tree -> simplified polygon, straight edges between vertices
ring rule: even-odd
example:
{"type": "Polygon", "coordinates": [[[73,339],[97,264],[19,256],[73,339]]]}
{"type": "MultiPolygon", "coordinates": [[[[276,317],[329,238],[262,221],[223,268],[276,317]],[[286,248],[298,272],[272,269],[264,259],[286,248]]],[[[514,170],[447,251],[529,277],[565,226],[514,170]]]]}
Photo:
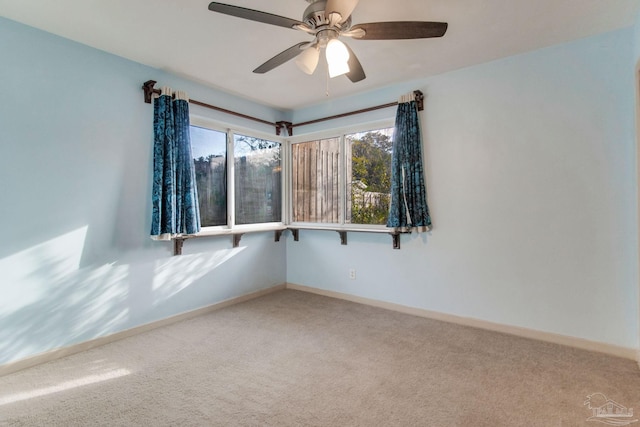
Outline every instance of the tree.
{"type": "Polygon", "coordinates": [[[376,132],[368,132],[357,139],[351,139],[352,156],[351,203],[351,222],[361,224],[385,224],[388,215],[391,178],[391,163],[392,139],[383,133],[375,131],[376,132]]]}
{"type": "Polygon", "coordinates": [[[273,149],[279,146],[279,143],[258,138],[241,135],[235,135],[235,139],[234,142],[236,149],[243,152],[248,148],[249,152],[253,152],[261,150],[273,149]]]}

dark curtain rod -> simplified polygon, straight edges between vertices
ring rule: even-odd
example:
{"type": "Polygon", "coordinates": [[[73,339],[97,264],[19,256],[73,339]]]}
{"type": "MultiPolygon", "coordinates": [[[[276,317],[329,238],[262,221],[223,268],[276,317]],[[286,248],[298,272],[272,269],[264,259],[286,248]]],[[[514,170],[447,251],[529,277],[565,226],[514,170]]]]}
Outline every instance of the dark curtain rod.
{"type": "MultiPolygon", "coordinates": [[[[336,119],[386,108],[397,106],[397,102],[390,103],[367,108],[340,114],[304,122],[295,124],[290,122],[282,121],[272,122],[229,110],[192,99],[190,99],[189,103],[239,117],[275,127],[276,135],[280,135],[282,128],[287,129],[288,135],[293,136],[293,127],[303,126],[336,119]]],[[[160,94],[162,90],[153,88],[157,82],[153,80],[149,80],[143,84],[142,88],[144,92],[144,99],[145,103],[151,103],[154,94],[160,94]]],[[[419,112],[424,109],[424,96],[421,91],[417,90],[413,92],[414,98],[417,103],[419,112]]]]}

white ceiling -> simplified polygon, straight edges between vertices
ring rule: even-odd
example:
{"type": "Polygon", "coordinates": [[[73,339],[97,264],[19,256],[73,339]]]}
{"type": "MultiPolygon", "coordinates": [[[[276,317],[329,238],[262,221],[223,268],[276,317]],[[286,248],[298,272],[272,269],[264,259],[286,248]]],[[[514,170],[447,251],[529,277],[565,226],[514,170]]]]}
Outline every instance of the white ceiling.
{"type": "MultiPolygon", "coordinates": [[[[295,109],[319,103],[326,99],[327,78],[320,65],[313,76],[304,75],[291,61],[263,75],[251,73],[253,69],[276,54],[297,43],[312,38],[302,32],[232,17],[208,11],[208,0],[0,0],[0,15],[129,59],[280,109],[295,109]]],[[[359,23],[400,20],[441,21],[450,23],[444,38],[417,40],[375,41],[344,39],[357,55],[368,77],[355,85],[344,76],[329,80],[331,97],[339,97],[367,91],[404,81],[417,79],[572,40],[633,25],[640,6],[639,0],[362,0],[352,15],[354,25],[359,23]]],[[[223,0],[223,2],[300,20],[308,3],[304,0],[223,0]]]]}

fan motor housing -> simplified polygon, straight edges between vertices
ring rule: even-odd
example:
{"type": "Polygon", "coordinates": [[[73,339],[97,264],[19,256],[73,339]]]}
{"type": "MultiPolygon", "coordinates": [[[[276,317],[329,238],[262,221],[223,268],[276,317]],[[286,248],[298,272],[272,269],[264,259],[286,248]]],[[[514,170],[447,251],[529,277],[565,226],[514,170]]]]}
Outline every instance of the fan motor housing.
{"type": "MultiPolygon", "coordinates": [[[[329,25],[329,21],[325,15],[326,0],[309,0],[311,4],[304,10],[302,21],[309,25],[311,28],[316,29],[329,25]]],[[[341,31],[344,31],[350,28],[351,24],[351,16],[342,23],[335,26],[341,31]]]]}

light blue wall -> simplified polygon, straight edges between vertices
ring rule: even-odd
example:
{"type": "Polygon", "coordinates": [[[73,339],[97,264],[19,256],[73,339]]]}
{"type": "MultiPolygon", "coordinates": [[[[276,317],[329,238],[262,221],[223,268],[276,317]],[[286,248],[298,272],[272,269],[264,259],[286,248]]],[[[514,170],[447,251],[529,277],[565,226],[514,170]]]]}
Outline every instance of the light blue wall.
{"type": "MultiPolygon", "coordinates": [[[[640,145],[640,11],[636,17],[634,29],[635,30],[634,37],[634,49],[635,71],[634,77],[635,83],[635,89],[636,107],[635,114],[636,124],[636,149],[640,145]]],[[[636,168],[640,163],[640,154],[637,149],[636,150],[636,168]]],[[[638,319],[638,325],[639,342],[640,340],[640,313],[638,319]]],[[[639,348],[637,358],[638,363],[640,366],[640,350],[639,348]]],[[[640,175],[637,178],[638,185],[640,185],[640,175]]],[[[639,297],[638,303],[640,308],[640,295],[639,297]]],[[[638,219],[640,227],[640,216],[638,219]]],[[[639,284],[639,290],[640,288],[640,282],[639,284]]]]}
{"type": "MultiPolygon", "coordinates": [[[[336,232],[301,232],[300,242],[288,241],[287,280],[292,283],[446,313],[576,337],[632,348],[638,348],[638,293],[637,206],[633,29],[626,29],[493,62],[398,86],[396,94],[419,88],[426,94],[426,108],[422,114],[429,201],[435,229],[425,237],[402,236],[402,250],[392,250],[390,236],[351,233],[348,246],[341,246],[336,232]],[[357,269],[357,280],[348,280],[348,269],[357,269]]],[[[335,105],[372,105],[390,102],[387,88],[379,94],[334,101],[335,105]]],[[[320,107],[297,113],[312,118],[327,113],[320,107]]]]}
{"type": "MultiPolygon", "coordinates": [[[[154,69],[0,18],[0,201],[0,228],[3,242],[0,246],[0,364],[108,334],[285,282],[285,242],[273,243],[273,233],[244,235],[239,248],[233,250],[230,237],[185,242],[183,257],[173,257],[171,244],[149,239],[152,150],[152,106],[143,102],[141,84],[149,79],[190,92],[196,99],[268,120],[281,120],[283,113],[194,84],[154,69]]],[[[193,113],[273,133],[273,129],[195,108],[193,113]]]]}
{"type": "Polygon", "coordinates": [[[640,62],[640,11],[636,17],[634,28],[634,57],[637,64],[639,60],[640,62]]]}

